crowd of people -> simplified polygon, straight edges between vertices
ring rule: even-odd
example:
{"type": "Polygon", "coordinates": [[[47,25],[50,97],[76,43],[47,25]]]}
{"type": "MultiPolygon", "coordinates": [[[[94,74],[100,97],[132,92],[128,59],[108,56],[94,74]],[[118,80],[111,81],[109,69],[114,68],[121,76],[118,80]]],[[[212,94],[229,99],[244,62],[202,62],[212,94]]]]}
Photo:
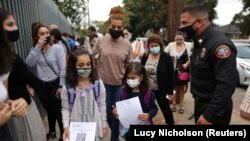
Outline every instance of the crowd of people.
{"type": "MultiPolygon", "coordinates": [[[[58,137],[60,141],[65,141],[70,138],[69,122],[96,122],[96,128],[95,141],[100,141],[107,136],[109,127],[111,132],[110,141],[118,141],[120,135],[129,141],[129,133],[127,128],[121,128],[121,124],[116,106],[116,102],[132,98],[137,96],[143,111],[138,117],[142,124],[153,125],[153,117],[158,113],[158,107],[162,111],[166,125],[175,125],[173,112],[185,113],[184,98],[188,88],[188,83],[191,82],[191,92],[195,100],[194,110],[195,124],[201,125],[222,124],[229,124],[231,120],[232,108],[232,98],[236,85],[236,49],[233,43],[222,33],[213,28],[208,19],[209,13],[206,7],[199,5],[193,5],[184,7],[180,19],[181,23],[180,28],[175,37],[175,41],[165,45],[161,36],[157,34],[151,34],[148,38],[146,50],[141,41],[135,40],[133,27],[125,26],[125,10],[119,6],[114,7],[110,10],[108,22],[108,31],[105,35],[99,34],[93,26],[89,27],[87,36],[83,38],[78,38],[62,31],[56,24],[45,25],[41,22],[33,22],[32,27],[32,40],[31,49],[24,62],[14,50],[12,42],[18,41],[19,35],[19,30],[12,14],[8,11],[0,9],[0,127],[0,138],[4,141],[44,141],[58,137]],[[46,111],[49,125],[46,134],[45,126],[33,98],[33,89],[46,111]],[[59,126],[60,135],[56,135],[56,120],[59,126]],[[27,67],[34,67],[37,73],[33,74],[27,67]],[[184,41],[192,39],[192,43],[184,41]],[[156,98],[158,105],[154,102],[156,98]]],[[[244,105],[245,112],[249,111],[249,106],[244,105]]]]}

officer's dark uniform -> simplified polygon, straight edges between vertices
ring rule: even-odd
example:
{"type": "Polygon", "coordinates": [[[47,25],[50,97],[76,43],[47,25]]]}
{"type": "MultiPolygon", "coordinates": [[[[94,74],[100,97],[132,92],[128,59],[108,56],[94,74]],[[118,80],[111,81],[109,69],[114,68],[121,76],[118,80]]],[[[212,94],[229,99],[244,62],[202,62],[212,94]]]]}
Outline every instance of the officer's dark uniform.
{"type": "Polygon", "coordinates": [[[216,30],[210,25],[203,32],[198,38],[194,39],[194,47],[191,59],[191,92],[195,100],[195,111],[194,113],[195,117],[195,121],[197,121],[201,114],[205,117],[205,119],[214,124],[229,124],[231,119],[232,109],[232,101],[231,97],[235,90],[236,84],[236,72],[237,74],[236,65],[236,56],[237,52],[236,48],[232,42],[222,33],[216,30]]]}

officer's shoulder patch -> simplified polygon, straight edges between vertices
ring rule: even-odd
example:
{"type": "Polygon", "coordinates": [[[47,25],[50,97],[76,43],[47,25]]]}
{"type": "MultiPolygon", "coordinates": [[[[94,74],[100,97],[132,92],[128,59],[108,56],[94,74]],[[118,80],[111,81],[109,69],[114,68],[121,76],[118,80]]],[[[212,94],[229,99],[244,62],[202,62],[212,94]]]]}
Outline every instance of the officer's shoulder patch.
{"type": "Polygon", "coordinates": [[[230,48],[229,47],[225,45],[220,45],[222,46],[218,46],[215,51],[215,56],[218,58],[222,58],[220,59],[227,58],[230,56],[231,52],[230,48]]]}

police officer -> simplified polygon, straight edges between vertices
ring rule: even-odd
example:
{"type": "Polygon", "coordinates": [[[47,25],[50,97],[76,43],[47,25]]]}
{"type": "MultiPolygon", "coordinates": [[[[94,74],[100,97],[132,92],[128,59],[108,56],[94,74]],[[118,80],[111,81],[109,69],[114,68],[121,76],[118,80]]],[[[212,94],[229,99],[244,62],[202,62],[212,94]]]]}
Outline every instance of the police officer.
{"type": "Polygon", "coordinates": [[[197,124],[209,125],[214,124],[229,124],[231,119],[232,109],[232,96],[235,90],[236,84],[236,56],[237,52],[235,47],[231,40],[227,38],[224,34],[218,31],[212,27],[209,22],[209,15],[208,11],[205,6],[201,5],[190,5],[185,7],[181,14],[181,24],[179,30],[183,32],[186,39],[193,39],[194,43],[193,53],[191,59],[191,92],[195,100],[195,104],[194,113],[196,125],[197,124]]]}

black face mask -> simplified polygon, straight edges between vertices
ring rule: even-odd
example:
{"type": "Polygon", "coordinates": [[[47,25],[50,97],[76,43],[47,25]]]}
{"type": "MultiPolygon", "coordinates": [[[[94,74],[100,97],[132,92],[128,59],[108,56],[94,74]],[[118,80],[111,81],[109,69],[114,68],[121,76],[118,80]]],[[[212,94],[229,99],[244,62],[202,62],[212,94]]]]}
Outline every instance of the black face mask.
{"type": "Polygon", "coordinates": [[[16,42],[19,38],[19,30],[18,29],[16,30],[10,31],[6,31],[8,37],[10,42],[16,42]]]}
{"type": "Polygon", "coordinates": [[[178,29],[179,31],[183,32],[184,36],[185,39],[189,40],[193,38],[195,34],[198,29],[195,30],[193,27],[193,26],[197,21],[196,19],[193,24],[182,28],[178,29]]]}
{"type": "Polygon", "coordinates": [[[110,27],[109,32],[110,34],[113,39],[118,39],[123,33],[123,31],[121,30],[115,30],[111,28],[110,27]]]}

